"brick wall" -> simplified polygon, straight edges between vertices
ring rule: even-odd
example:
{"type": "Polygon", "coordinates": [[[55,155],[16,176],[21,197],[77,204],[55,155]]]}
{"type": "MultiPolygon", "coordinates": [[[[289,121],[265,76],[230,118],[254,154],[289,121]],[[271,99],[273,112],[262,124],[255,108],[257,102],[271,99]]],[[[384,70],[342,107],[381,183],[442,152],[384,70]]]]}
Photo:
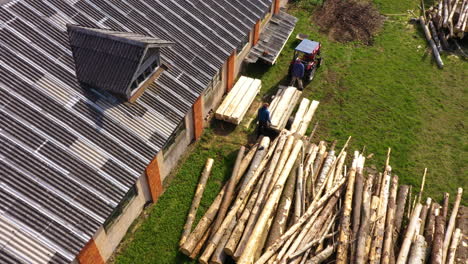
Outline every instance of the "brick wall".
{"type": "Polygon", "coordinates": [[[152,200],[154,202],[156,202],[161,194],[163,190],[161,181],[160,170],[157,157],[156,156],[147,167],[145,173],[146,171],[146,175],[149,189],[151,194],[152,200]]]}
{"type": "Polygon", "coordinates": [[[261,20],[258,20],[254,27],[253,32],[254,32],[253,35],[253,46],[255,46],[258,42],[260,34],[260,32],[261,20]]]}
{"type": "Polygon", "coordinates": [[[236,63],[236,58],[237,54],[235,49],[229,58],[228,57],[227,66],[227,84],[226,91],[229,92],[232,88],[234,84],[235,75],[236,63]]]}
{"type": "Polygon", "coordinates": [[[197,140],[201,137],[203,130],[203,95],[201,95],[194,104],[193,107],[194,130],[194,139],[197,140]]]}
{"type": "Polygon", "coordinates": [[[274,0],[274,5],[273,14],[278,14],[280,10],[281,0],[274,0]]]}
{"type": "Polygon", "coordinates": [[[93,239],[91,239],[85,246],[81,251],[77,257],[80,264],[105,264],[105,263],[101,255],[97,246],[93,239]]]}

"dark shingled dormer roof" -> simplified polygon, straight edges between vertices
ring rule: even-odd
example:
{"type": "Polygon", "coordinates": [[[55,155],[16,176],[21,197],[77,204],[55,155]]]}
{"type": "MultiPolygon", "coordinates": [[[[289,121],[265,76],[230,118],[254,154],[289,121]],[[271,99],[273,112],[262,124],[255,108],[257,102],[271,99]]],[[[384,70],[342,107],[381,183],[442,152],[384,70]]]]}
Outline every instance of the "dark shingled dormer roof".
{"type": "Polygon", "coordinates": [[[173,42],[130,32],[121,32],[104,29],[95,28],[91,28],[68,24],[67,30],[75,64],[76,72],[78,81],[84,86],[88,86],[108,91],[128,100],[134,101],[133,95],[137,94],[140,89],[145,89],[148,85],[144,86],[148,81],[153,82],[161,72],[160,51],[160,47],[167,47],[173,45],[173,42]]]}

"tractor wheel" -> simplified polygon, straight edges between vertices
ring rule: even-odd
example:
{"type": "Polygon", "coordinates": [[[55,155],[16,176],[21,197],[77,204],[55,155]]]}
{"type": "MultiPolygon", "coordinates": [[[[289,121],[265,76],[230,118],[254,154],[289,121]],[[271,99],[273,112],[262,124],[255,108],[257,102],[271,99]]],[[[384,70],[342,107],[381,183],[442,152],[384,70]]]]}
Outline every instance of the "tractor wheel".
{"type": "Polygon", "coordinates": [[[318,67],[313,67],[308,77],[309,82],[311,82],[313,79],[315,75],[317,68],[318,67]]]}

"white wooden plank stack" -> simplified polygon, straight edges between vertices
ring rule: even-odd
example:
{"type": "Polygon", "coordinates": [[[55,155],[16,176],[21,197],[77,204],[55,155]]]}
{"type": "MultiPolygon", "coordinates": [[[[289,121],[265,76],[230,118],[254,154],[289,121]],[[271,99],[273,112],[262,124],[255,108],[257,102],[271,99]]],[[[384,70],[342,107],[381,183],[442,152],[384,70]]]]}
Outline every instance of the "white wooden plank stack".
{"type": "Polygon", "coordinates": [[[302,99],[302,100],[298,110],[295,116],[294,121],[291,127],[290,132],[300,134],[298,135],[304,136],[310,123],[317,108],[318,108],[319,102],[314,100],[311,102],[309,99],[306,98],[302,99]]]}
{"type": "Polygon", "coordinates": [[[284,86],[280,86],[270,106],[270,115],[271,123],[270,128],[278,131],[282,131],[285,127],[292,113],[302,94],[302,91],[300,91],[296,88],[291,86],[289,87],[284,86]]]}
{"type": "Polygon", "coordinates": [[[256,96],[259,92],[261,88],[261,80],[257,79],[250,78],[245,76],[241,76],[237,82],[218,108],[215,113],[215,119],[221,120],[238,125],[242,120],[256,96]]]}

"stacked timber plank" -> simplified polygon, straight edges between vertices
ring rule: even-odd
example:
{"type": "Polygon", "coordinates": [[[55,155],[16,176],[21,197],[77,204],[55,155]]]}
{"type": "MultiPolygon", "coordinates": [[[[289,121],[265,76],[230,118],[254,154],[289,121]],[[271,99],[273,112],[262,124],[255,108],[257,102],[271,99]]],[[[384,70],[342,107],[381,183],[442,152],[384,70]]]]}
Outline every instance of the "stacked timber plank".
{"type": "Polygon", "coordinates": [[[292,113],[302,94],[302,91],[300,91],[294,87],[279,86],[279,88],[275,96],[270,105],[270,115],[271,123],[270,128],[278,131],[282,131],[285,127],[292,113]]]}
{"type": "Polygon", "coordinates": [[[257,79],[250,78],[245,76],[241,76],[230,92],[227,95],[221,104],[218,108],[215,113],[215,117],[220,120],[223,120],[235,124],[239,124],[247,112],[250,106],[259,92],[261,88],[261,80],[257,79]]]}
{"type": "Polygon", "coordinates": [[[459,188],[453,206],[449,209],[448,194],[441,206],[429,198],[421,204],[426,174],[425,172],[419,193],[412,198],[410,187],[398,184],[398,176],[394,174],[390,165],[390,150],[381,173],[364,167],[366,159],[362,153],[354,150],[350,164],[346,165],[348,140],[338,152],[334,141],[330,146],[324,141],[310,143],[309,139],[284,130],[273,142],[267,137],[261,138],[259,143],[245,153],[244,148],[240,149],[231,177],[193,231],[185,230],[184,234],[189,234],[181,245],[180,250],[192,258],[199,256],[200,263],[224,263],[230,258],[241,264],[286,263],[395,263],[399,264],[408,263],[452,263],[457,257],[457,245],[467,230],[456,229],[456,218],[460,204],[463,190],[459,188]]]}
{"type": "Polygon", "coordinates": [[[307,98],[303,98],[295,115],[293,123],[290,129],[290,132],[299,134],[300,136],[304,136],[316,110],[318,108],[319,102],[314,100],[312,102],[308,99],[307,98]]]}

